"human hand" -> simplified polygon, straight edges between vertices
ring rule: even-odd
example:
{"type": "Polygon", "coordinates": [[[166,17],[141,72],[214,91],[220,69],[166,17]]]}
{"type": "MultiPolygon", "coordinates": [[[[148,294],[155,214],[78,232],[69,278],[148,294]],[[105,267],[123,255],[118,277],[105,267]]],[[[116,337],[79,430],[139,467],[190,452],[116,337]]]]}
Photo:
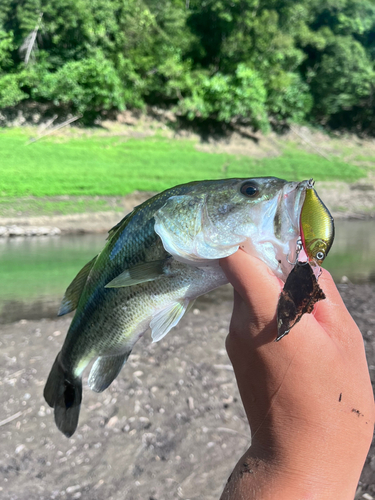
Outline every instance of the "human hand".
{"type": "Polygon", "coordinates": [[[328,298],[316,304],[312,314],[305,314],[289,335],[276,344],[276,307],[283,284],[264,263],[240,250],[233,255],[219,262],[234,288],[234,308],[226,347],[234,369],[238,385],[252,433],[252,445],[237,464],[223,492],[222,500],[272,499],[285,500],[317,499],[321,500],[337,498],[341,500],[353,499],[358,481],[373,435],[375,413],[373,393],[365,356],[362,335],[346,308],[329,273],[324,270],[318,282],[328,298]]]}

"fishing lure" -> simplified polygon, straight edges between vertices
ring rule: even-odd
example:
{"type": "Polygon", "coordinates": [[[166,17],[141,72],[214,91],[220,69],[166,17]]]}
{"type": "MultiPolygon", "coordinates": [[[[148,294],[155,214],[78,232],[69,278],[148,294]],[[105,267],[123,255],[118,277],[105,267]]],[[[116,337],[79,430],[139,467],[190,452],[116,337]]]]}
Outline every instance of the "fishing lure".
{"type": "Polygon", "coordinates": [[[317,280],[321,272],[320,266],[331,248],[334,238],[334,221],[329,211],[317,194],[314,188],[314,181],[310,178],[305,194],[305,198],[300,217],[300,225],[301,239],[297,240],[296,256],[294,266],[287,279],[279,299],[277,310],[277,317],[278,333],[276,341],[281,340],[302,317],[306,313],[311,313],[316,302],[325,299],[325,295],[319,285],[317,280]],[[307,258],[305,262],[299,260],[303,249],[307,258]]]}
{"type": "Polygon", "coordinates": [[[320,198],[313,187],[315,183],[310,179],[308,187],[306,190],[305,199],[301,212],[300,221],[302,244],[309,261],[314,261],[320,266],[327,255],[332,245],[334,238],[334,221],[329,211],[320,198]]]}

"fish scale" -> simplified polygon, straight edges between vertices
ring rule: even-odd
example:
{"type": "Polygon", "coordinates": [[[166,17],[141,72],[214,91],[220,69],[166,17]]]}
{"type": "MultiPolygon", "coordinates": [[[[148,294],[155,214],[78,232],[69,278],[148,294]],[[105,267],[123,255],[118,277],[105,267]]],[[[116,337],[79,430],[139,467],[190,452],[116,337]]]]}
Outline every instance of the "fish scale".
{"type": "Polygon", "coordinates": [[[234,253],[240,247],[262,259],[279,278],[285,280],[292,267],[287,256],[295,250],[297,241],[300,237],[299,221],[308,181],[297,183],[271,177],[249,179],[231,179],[195,182],[175,187],[157,195],[136,208],[109,232],[108,240],[102,252],[81,270],[68,288],[62,302],[60,315],[77,309],[62,348],[53,365],[44,390],[45,399],[54,410],[55,421],[58,427],[69,438],[77,427],[82,396],[82,374],[88,363],[96,358],[89,376],[89,387],[98,392],[104,390],[118,375],[138,339],[150,328],[154,341],[159,341],[176,325],[197,297],[228,282],[219,265],[219,259],[234,253]],[[273,223],[277,213],[278,221],[273,223]]]}

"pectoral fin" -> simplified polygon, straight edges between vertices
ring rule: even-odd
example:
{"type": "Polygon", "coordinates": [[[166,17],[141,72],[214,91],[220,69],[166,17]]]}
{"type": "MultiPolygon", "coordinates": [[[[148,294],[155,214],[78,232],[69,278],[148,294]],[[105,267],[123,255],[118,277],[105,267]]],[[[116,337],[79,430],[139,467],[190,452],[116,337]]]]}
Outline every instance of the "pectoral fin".
{"type": "Polygon", "coordinates": [[[165,275],[166,267],[166,259],[161,260],[143,263],[132,267],[126,270],[111,281],[104,288],[117,288],[130,286],[146,282],[153,281],[165,275]]]}
{"type": "Polygon", "coordinates": [[[89,274],[98,256],[96,256],[82,268],[73,280],[67,289],[62,300],[59,311],[58,312],[58,316],[61,316],[70,312],[76,309],[81,295],[89,274]]]}
{"type": "Polygon", "coordinates": [[[96,392],[103,392],[113,381],[117,377],[130,354],[131,350],[127,352],[119,355],[98,357],[92,367],[89,375],[88,382],[90,389],[96,392]]]}
{"type": "Polygon", "coordinates": [[[184,301],[178,301],[171,304],[162,310],[154,314],[153,318],[150,323],[150,327],[152,331],[152,336],[153,342],[157,342],[163,338],[174,326],[176,326],[187,310],[190,301],[186,300],[184,301]]]}

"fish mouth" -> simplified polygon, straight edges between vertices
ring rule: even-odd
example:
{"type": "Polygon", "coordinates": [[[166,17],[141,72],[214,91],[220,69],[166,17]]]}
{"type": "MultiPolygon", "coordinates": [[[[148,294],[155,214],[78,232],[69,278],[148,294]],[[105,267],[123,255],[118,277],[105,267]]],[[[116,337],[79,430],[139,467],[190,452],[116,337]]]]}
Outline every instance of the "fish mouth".
{"type": "Polygon", "coordinates": [[[286,210],[291,225],[296,233],[300,236],[301,232],[300,227],[300,216],[305,199],[306,191],[311,185],[312,180],[305,180],[301,182],[290,182],[285,185],[282,194],[282,199],[285,203],[286,210]]]}

